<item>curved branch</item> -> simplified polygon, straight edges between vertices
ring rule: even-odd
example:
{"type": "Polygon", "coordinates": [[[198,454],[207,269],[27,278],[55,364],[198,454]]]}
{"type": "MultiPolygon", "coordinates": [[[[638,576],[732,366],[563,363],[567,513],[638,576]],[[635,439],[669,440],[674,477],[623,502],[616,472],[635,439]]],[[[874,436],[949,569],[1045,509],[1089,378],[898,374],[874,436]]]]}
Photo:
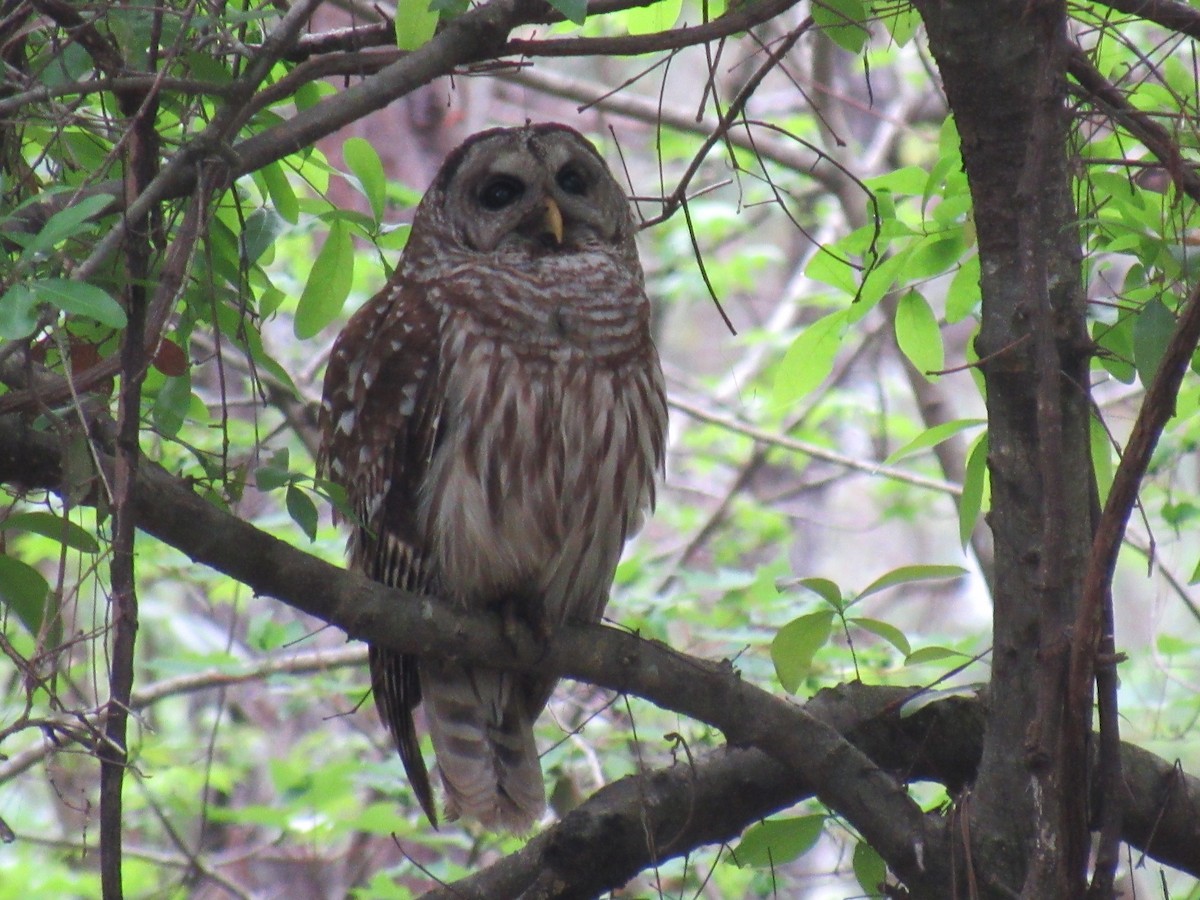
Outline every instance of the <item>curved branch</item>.
{"type": "Polygon", "coordinates": [[[759,2],[740,4],[722,16],[697,26],[688,26],[649,34],[606,37],[586,37],[551,39],[514,39],[507,42],[501,55],[519,55],[533,57],[614,56],[633,56],[679,49],[728,37],[747,30],[778,16],[796,4],[799,0],[759,0],[759,2]]]}
{"type": "MultiPolygon", "coordinates": [[[[509,32],[523,25],[557,20],[546,4],[533,0],[492,0],[453,19],[420,49],[405,54],[368,77],[278,124],[229,147],[230,125],[238,125],[255,107],[254,97],[238,95],[235,88],[255,81],[246,77],[227,92],[229,116],[218,116],[204,132],[183,146],[128,209],[121,225],[108,235],[82,269],[85,273],[109,255],[128,225],[136,224],[161,202],[183,196],[194,188],[200,166],[213,157],[224,160],[228,181],[271,164],[361,118],[384,107],[421,86],[466,66],[516,54],[549,56],[602,52],[588,41],[608,39],[508,40],[509,32]]],[[[741,32],[774,17],[794,5],[798,0],[761,0],[703,25],[631,38],[620,38],[619,54],[641,53],[702,42],[741,32]]],[[[60,208],[61,200],[31,205],[22,218],[42,222],[60,208]]],[[[104,193],[121,197],[120,182],[110,181],[89,188],[85,195],[104,193]]],[[[283,57],[293,45],[277,43],[268,48],[271,60],[283,57]]],[[[598,13],[639,3],[595,3],[598,13]]],[[[109,209],[122,207],[118,199],[109,209]]]]}
{"type": "MultiPolygon", "coordinates": [[[[206,129],[183,146],[125,212],[120,225],[107,235],[81,270],[97,265],[115,248],[125,228],[138,223],[161,202],[186,195],[195,187],[202,164],[221,159],[227,181],[257,170],[311,144],[457,67],[497,56],[512,28],[536,20],[546,6],[534,0],[493,0],[458,17],[421,48],[388,65],[378,73],[233,146],[227,144],[252,109],[253,92],[260,84],[262,71],[292,48],[295,23],[305,21],[315,0],[307,0],[288,12],[273,38],[263,44],[250,69],[226,92],[229,101],[206,129]]],[[[42,221],[62,206],[62,198],[29,206],[23,219],[42,221]]],[[[94,185],[80,196],[105,193],[115,197],[123,196],[119,179],[94,185]]],[[[116,200],[109,210],[122,208],[122,201],[116,200]]]]}
{"type": "Polygon", "coordinates": [[[1172,0],[1100,0],[1101,4],[1119,12],[1123,12],[1160,25],[1171,30],[1200,39],[1200,12],[1186,4],[1172,0]]]}
{"type": "Polygon", "coordinates": [[[1068,57],[1068,71],[1083,90],[1094,107],[1110,116],[1119,124],[1124,127],[1158,159],[1179,190],[1200,204],[1200,176],[1192,165],[1185,162],[1180,145],[1165,128],[1144,112],[1132,106],[1118,88],[1102,75],[1083,51],[1077,47],[1071,47],[1068,57]]]}
{"type": "MultiPolygon", "coordinates": [[[[701,756],[698,760],[626,778],[605,787],[519,851],[472,876],[425,895],[427,900],[483,900],[503,897],[594,896],[624,884],[637,873],[708,844],[727,842],[751,823],[813,796],[813,788],[802,776],[755,749],[724,748],[701,756]]],[[[947,698],[902,718],[901,705],[921,688],[855,684],[820,691],[804,708],[812,716],[833,727],[870,758],[905,781],[938,781],[954,795],[973,778],[980,758],[985,720],[984,703],[976,698],[947,698]]],[[[1163,862],[1193,874],[1200,870],[1200,780],[1184,774],[1170,763],[1128,743],[1122,747],[1123,770],[1129,782],[1124,839],[1163,862]]]]}
{"type": "MultiPolygon", "coordinates": [[[[205,501],[168,472],[148,461],[139,469],[136,512],[141,530],[251,587],[339,627],[350,636],[406,653],[447,655],[525,671],[550,672],[643,697],[720,729],[732,744],[757,747],[817,787],[817,796],[848,819],[907,884],[947,884],[949,859],[943,851],[939,822],[926,816],[898,783],[830,728],[801,709],[742,680],[732,666],[689,657],[657,642],[602,626],[563,626],[548,648],[527,631],[507,636],[490,617],[458,615],[432,598],[392,590],[302,552],[205,501]]],[[[33,488],[65,490],[59,445],[53,435],[32,431],[11,420],[0,422],[0,480],[33,488]]],[[[74,496],[88,496],[87,483],[69,486],[74,496]]],[[[98,449],[96,456],[107,469],[112,459],[98,449]]]]}
{"type": "MultiPolygon", "coordinates": [[[[426,900],[485,900],[489,898],[594,897],[625,884],[637,873],[704,846],[731,841],[749,824],[815,795],[814,785],[800,773],[756,749],[726,747],[677,761],[673,766],[625,778],[603,788],[516,853],[474,875],[425,895],[426,900]]],[[[981,703],[959,697],[929,706],[902,720],[897,710],[918,688],[849,685],[821,691],[803,707],[808,714],[842,733],[855,746],[907,780],[936,779],[956,789],[972,777],[981,752],[983,723],[981,703]]]]}
{"type": "MultiPolygon", "coordinates": [[[[955,788],[970,779],[978,752],[971,749],[979,724],[962,711],[937,739],[904,737],[906,728],[927,725],[929,719],[901,720],[897,711],[912,689],[848,687],[822,693],[802,709],[743,682],[731,665],[690,658],[661,644],[599,625],[562,628],[547,649],[526,633],[508,637],[488,618],[454,614],[433,600],[389,589],[308,555],[207,503],[179,479],[147,461],[139,472],[137,519],[142,530],[263,593],[341,627],[349,634],[407,652],[446,654],[529,670],[550,671],[641,696],[720,728],[738,749],[723,753],[747,762],[712,801],[686,831],[665,807],[643,864],[731,834],[775,808],[738,806],[743,791],[750,799],[759,771],[783,773],[799,788],[786,793],[775,780],[765,782],[770,802],[788,806],[811,793],[847,818],[907,882],[945,883],[949,855],[944,852],[939,821],[923,816],[889,772],[901,773],[901,781],[932,777],[955,788]],[[833,699],[859,696],[865,690],[873,707],[833,699]],[[925,853],[925,869],[909,854],[925,853]]],[[[1200,875],[1200,783],[1147,752],[1125,745],[1124,770],[1129,781],[1124,839],[1169,864],[1200,875]]],[[[77,491],[86,485],[65,485],[60,445],[53,435],[32,431],[10,417],[0,420],[0,482],[40,489],[77,491]]],[[[613,808],[613,796],[631,797],[638,816],[653,810],[644,801],[646,790],[665,791],[662,797],[693,797],[699,782],[660,772],[645,775],[638,794],[602,792],[577,815],[613,808]]],[[[580,821],[569,817],[523,854],[564,853],[580,821]]],[[[568,852],[567,864],[582,868],[568,852]]],[[[940,702],[942,713],[957,708],[940,702]]]]}

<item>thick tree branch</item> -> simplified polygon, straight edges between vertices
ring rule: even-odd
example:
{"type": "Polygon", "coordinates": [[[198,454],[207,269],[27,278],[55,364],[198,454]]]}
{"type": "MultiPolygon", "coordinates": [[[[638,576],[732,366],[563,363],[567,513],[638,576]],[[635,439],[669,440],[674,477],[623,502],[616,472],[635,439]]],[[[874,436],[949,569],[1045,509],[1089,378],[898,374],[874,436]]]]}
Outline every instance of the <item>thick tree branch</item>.
{"type": "MultiPolygon", "coordinates": [[[[214,121],[204,132],[183,146],[164,166],[162,172],[126,211],[126,221],[137,222],[163,201],[184,196],[194,188],[200,164],[212,158],[224,159],[228,180],[255,171],[305,147],[434,80],[469,65],[513,55],[570,55],[602,52],[587,39],[508,41],[508,34],[518,26],[556,20],[540,0],[492,0],[453,19],[422,47],[399,58],[374,74],[278,124],[230,147],[231,126],[241,125],[243,116],[256,108],[253,96],[241,96],[232,88],[224,92],[231,115],[214,121]]],[[[795,4],[796,0],[763,0],[699,26],[643,36],[620,38],[617,53],[642,53],[711,40],[737,33],[774,17],[795,4]]],[[[62,206],[59,199],[31,206],[25,218],[42,222],[62,206]]],[[[271,62],[285,55],[294,44],[277,41],[263,46],[262,62],[271,62]]],[[[118,238],[116,232],[100,245],[86,266],[95,266],[113,249],[118,238]]],[[[120,198],[120,184],[111,181],[93,186],[85,194],[106,193],[120,198]]],[[[597,4],[597,11],[639,4],[597,4]]],[[[258,83],[247,76],[258,74],[258,67],[234,85],[258,83]]],[[[288,15],[289,23],[303,13],[299,8],[288,15]]],[[[282,25],[279,32],[291,33],[282,25]]]]}
{"type": "MultiPolygon", "coordinates": [[[[1099,516],[1083,581],[1081,599],[1074,621],[1067,686],[1067,708],[1090,710],[1093,680],[1100,691],[1101,733],[1101,768],[1108,783],[1100,807],[1105,821],[1089,897],[1110,897],[1118,861],[1121,805],[1112,798],[1125,790],[1117,749],[1119,745],[1111,585],[1127,525],[1159,438],[1175,411],[1175,404],[1185,372],[1200,339],[1200,285],[1191,290],[1143,402],[1115,474],[1107,500],[1099,516]]],[[[1158,157],[1179,189],[1195,202],[1200,201],[1200,179],[1190,164],[1185,163],[1178,143],[1165,129],[1129,105],[1117,89],[1107,81],[1077,47],[1071,50],[1070,72],[1098,103],[1134,134],[1158,157]]]]}
{"type": "MultiPolygon", "coordinates": [[[[432,652],[561,674],[643,696],[720,728],[734,744],[759,746],[759,755],[805,789],[784,795],[773,781],[765,793],[782,807],[804,797],[817,785],[817,796],[856,825],[878,849],[882,843],[903,867],[909,839],[924,840],[923,852],[944,860],[937,823],[914,814],[906,796],[886,771],[899,772],[905,781],[929,776],[956,788],[969,778],[974,766],[972,718],[959,719],[935,741],[900,740],[905,726],[898,716],[899,701],[912,692],[874,694],[872,712],[810,703],[803,710],[744,683],[731,666],[690,658],[637,636],[598,626],[562,628],[547,651],[526,634],[510,641],[490,619],[455,614],[433,601],[391,590],[305,554],[202,500],[179,479],[146,462],[139,473],[137,512],[141,528],[192,557],[292,606],[336,624],[353,637],[371,639],[405,652],[432,652]],[[867,744],[853,730],[884,728],[882,736],[867,744]]],[[[1200,874],[1200,783],[1144,751],[1125,746],[1125,770],[1131,786],[1125,818],[1125,839],[1166,863],[1200,874]]],[[[56,437],[32,431],[10,418],[0,420],[0,481],[32,488],[67,491],[56,437]]],[[[694,825],[694,841],[717,840],[772,810],[747,812],[728,797],[714,803],[694,825]],[[721,819],[722,806],[744,813],[721,819]]],[[[653,842],[658,858],[688,849],[677,824],[665,811],[653,842]]],[[[549,837],[528,853],[563,852],[565,838],[549,837]]],[[[672,786],[676,774],[650,774],[651,787],[672,786]]],[[[751,791],[752,782],[735,780],[729,791],[751,791]]],[[[921,880],[923,874],[910,863],[906,877],[921,880]]],[[[694,790],[685,778],[673,790],[694,790]]],[[[927,854],[925,877],[935,878],[927,854]]],[[[606,793],[595,802],[611,809],[606,793]]]]}
{"type": "MultiPolygon", "coordinates": [[[[819,799],[846,816],[907,884],[946,883],[948,859],[941,849],[941,833],[936,822],[926,817],[900,786],[830,728],[793,705],[742,681],[731,665],[690,658],[662,645],[611,628],[563,627],[548,649],[529,634],[506,636],[489,618],[459,615],[427,597],[404,595],[310,556],[212,506],[158,466],[147,462],[140,468],[136,494],[138,522],[144,531],[253,588],[344,629],[348,635],[408,653],[437,653],[455,658],[481,660],[516,669],[552,672],[640,696],[719,728],[732,744],[757,746],[817,787],[819,799]]],[[[62,470],[46,458],[57,460],[59,452],[55,437],[5,422],[0,426],[0,481],[85,494],[80,484],[64,488],[62,470]]],[[[110,461],[96,451],[105,466],[110,461]]]]}
{"type": "MultiPolygon", "coordinates": [[[[815,795],[814,786],[799,773],[755,749],[727,747],[691,758],[681,753],[673,766],[620,780],[604,788],[514,854],[472,876],[425,895],[427,900],[490,900],[497,898],[590,898],[623,885],[637,873],[706,845],[733,841],[747,825],[815,795]]],[[[961,698],[930,705],[911,717],[899,717],[901,703],[920,689],[853,684],[820,691],[803,709],[815,718],[835,728],[853,744],[907,781],[934,779],[957,789],[973,776],[982,743],[983,711],[978,701],[961,698]]]]}
{"type": "MultiPolygon", "coordinates": [[[[1084,576],[1081,604],[1078,610],[1071,650],[1067,702],[1080,705],[1090,702],[1090,689],[1093,679],[1101,669],[1111,672],[1117,660],[1099,658],[1098,653],[1105,644],[1111,647],[1113,635],[1104,633],[1105,624],[1111,629],[1111,589],[1117,561],[1127,523],[1155,448],[1167,423],[1175,414],[1176,399],[1184,376],[1200,338],[1200,285],[1196,285],[1189,296],[1141,407],[1117,469],[1095,533],[1092,550],[1084,576]]],[[[1114,815],[1121,805],[1105,795],[1102,809],[1106,815],[1114,815]]],[[[1119,792],[1124,787],[1118,782],[1112,789],[1119,792]]],[[[1114,729],[1117,723],[1114,715],[1110,724],[1114,729]]]]}
{"type": "Polygon", "coordinates": [[[1071,632],[1092,535],[1090,514],[1092,487],[1087,390],[1091,343],[1086,331],[1086,299],[1080,287],[1079,239],[1067,155],[1068,122],[1064,104],[1067,43],[1065,6],[1057,0],[990,4],[987,30],[979,28],[978,10],[969,2],[917,2],[959,132],[964,167],[971,190],[981,261],[982,322],[975,344],[987,384],[992,505],[989,521],[995,540],[992,702],[984,760],[969,813],[971,865],[985,896],[1081,897],[1088,838],[1083,785],[1074,783],[1084,752],[1069,758],[1064,736],[1078,721],[1063,710],[1071,632]]]}
{"type": "MultiPolygon", "coordinates": [[[[795,772],[757,750],[725,748],[702,756],[694,765],[683,759],[671,767],[627,778],[606,787],[519,851],[477,874],[426,895],[427,900],[451,900],[514,897],[592,897],[623,884],[637,872],[682,855],[699,846],[728,841],[749,824],[814,795],[811,785],[795,772]]],[[[985,710],[981,700],[960,698],[933,703],[911,716],[900,717],[899,708],[918,688],[850,684],[820,691],[804,708],[815,718],[830,725],[874,761],[907,782],[939,781],[954,795],[974,777],[983,742],[985,710]]],[[[1130,789],[1125,810],[1125,840],[1164,862],[1191,873],[1200,865],[1200,780],[1186,776],[1170,763],[1131,745],[1122,745],[1122,762],[1130,789]]]]}

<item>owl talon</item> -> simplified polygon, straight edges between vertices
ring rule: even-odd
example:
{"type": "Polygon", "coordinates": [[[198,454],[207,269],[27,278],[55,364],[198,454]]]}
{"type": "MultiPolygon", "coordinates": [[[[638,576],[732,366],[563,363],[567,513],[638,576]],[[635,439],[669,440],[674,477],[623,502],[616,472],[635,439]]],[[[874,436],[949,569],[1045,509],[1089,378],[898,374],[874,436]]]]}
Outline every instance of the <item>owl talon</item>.
{"type": "Polygon", "coordinates": [[[519,636],[522,630],[522,623],[517,612],[517,606],[515,602],[504,602],[501,609],[501,632],[510,649],[514,654],[518,652],[520,648],[519,636]]]}
{"type": "Polygon", "coordinates": [[[519,653],[521,646],[521,635],[531,631],[535,642],[538,646],[545,646],[553,633],[542,603],[530,601],[537,594],[523,593],[506,595],[499,603],[501,622],[501,632],[513,653],[519,653]]]}

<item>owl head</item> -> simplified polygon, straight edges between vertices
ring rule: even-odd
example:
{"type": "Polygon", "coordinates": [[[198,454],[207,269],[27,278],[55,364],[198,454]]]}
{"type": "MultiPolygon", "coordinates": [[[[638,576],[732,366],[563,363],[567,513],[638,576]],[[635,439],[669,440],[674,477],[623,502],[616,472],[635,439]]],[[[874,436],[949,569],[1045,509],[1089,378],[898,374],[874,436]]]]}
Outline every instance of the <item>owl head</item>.
{"type": "Polygon", "coordinates": [[[578,132],[561,124],[545,123],[484,131],[467,140],[446,159],[417,210],[412,234],[436,234],[460,250],[489,255],[538,257],[611,247],[624,255],[633,252],[634,223],[626,197],[594,146],[578,132]]]}

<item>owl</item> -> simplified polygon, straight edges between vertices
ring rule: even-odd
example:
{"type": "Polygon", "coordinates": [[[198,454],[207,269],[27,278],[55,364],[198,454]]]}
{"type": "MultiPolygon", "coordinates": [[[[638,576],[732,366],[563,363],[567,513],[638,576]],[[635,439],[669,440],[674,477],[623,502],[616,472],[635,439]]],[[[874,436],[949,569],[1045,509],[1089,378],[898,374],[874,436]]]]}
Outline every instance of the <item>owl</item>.
{"type": "MultiPolygon", "coordinates": [[[[650,329],[650,307],[635,244],[635,225],[626,197],[595,148],[577,132],[561,124],[536,124],[477,133],[448,156],[416,210],[406,249],[388,285],[353,316],[331,350],[323,390],[319,471],[345,488],[354,512],[347,549],[351,566],[382,583],[426,595],[462,611],[496,614],[506,624],[523,623],[544,640],[563,622],[596,623],[604,611],[623,545],[654,507],[656,481],[663,471],[667,416],[662,373],[650,329]]],[[[464,817],[496,830],[527,832],[545,810],[545,790],[532,729],[557,680],[429,655],[419,657],[370,646],[369,660],[375,704],[398,749],[415,794],[432,824],[437,822],[433,793],[412,714],[422,701],[449,819],[464,817]]]]}

